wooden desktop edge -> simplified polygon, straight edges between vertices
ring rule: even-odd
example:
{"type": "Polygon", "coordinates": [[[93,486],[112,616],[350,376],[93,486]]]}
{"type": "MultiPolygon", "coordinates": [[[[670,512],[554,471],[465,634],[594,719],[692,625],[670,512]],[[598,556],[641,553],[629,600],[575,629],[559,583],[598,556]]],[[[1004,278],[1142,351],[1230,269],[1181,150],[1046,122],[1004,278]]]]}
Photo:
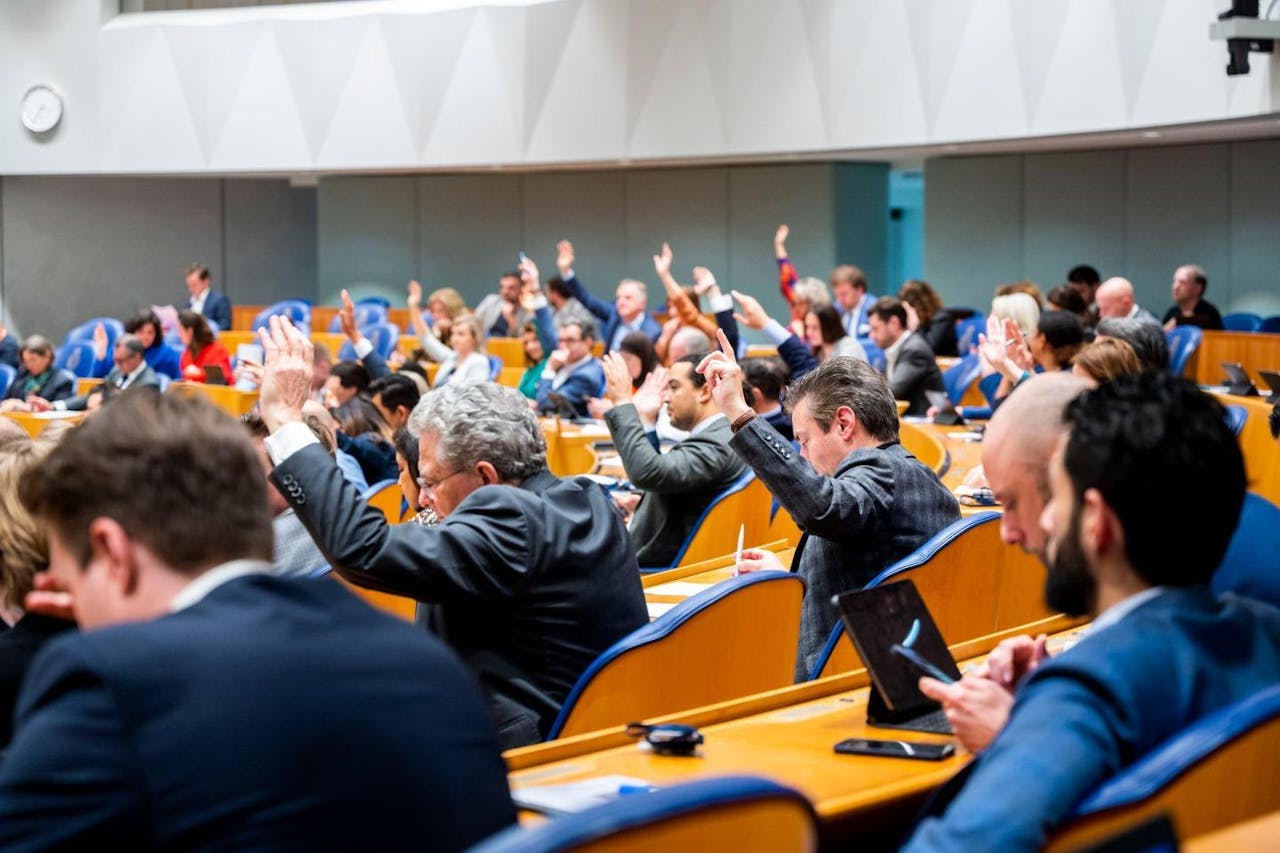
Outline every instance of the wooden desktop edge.
{"type": "MultiPolygon", "coordinates": [[[[861,668],[823,679],[789,686],[750,696],[648,719],[650,723],[678,722],[701,727],[754,715],[864,687],[870,683],[866,670],[861,668]]],[[[503,753],[509,773],[632,743],[634,739],[625,734],[625,725],[510,750],[503,753]]],[[[962,662],[988,652],[1004,639],[1023,634],[1053,634],[1071,629],[1087,621],[1059,614],[1009,629],[950,646],[953,656],[962,662]]],[[[858,796],[847,797],[848,802],[857,802],[858,796]]]]}

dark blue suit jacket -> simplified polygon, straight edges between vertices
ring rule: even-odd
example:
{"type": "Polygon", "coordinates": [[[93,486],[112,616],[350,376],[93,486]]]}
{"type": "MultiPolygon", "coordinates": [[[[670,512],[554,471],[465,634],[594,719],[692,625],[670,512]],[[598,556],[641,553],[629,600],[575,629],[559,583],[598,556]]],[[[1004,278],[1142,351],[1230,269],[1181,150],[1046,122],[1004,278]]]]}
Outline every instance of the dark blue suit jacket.
{"type": "MultiPolygon", "coordinates": [[[[225,295],[210,289],[203,307],[203,316],[217,324],[220,331],[230,330],[232,321],[232,307],[230,301],[225,295]]],[[[192,303],[188,299],[188,306],[192,303]]]]}
{"type": "MultiPolygon", "coordinates": [[[[613,338],[621,323],[615,304],[598,298],[591,294],[574,275],[563,282],[569,290],[571,295],[584,305],[601,322],[600,337],[606,351],[611,351],[613,338]]],[[[640,330],[649,335],[656,342],[662,331],[661,327],[647,312],[644,316],[640,330]]]]}
{"type": "Polygon", "coordinates": [[[1125,618],[1040,666],[1019,688],[1008,724],[976,762],[964,786],[942,818],[923,822],[909,844],[909,850],[1028,850],[1041,848],[1049,832],[1100,784],[1200,718],[1280,680],[1280,609],[1229,594],[1216,600],[1206,588],[1170,589],[1128,614],[1125,618]]]}
{"type": "Polygon", "coordinates": [[[287,580],[258,575],[229,581],[186,610],[149,621],[67,636],[49,643],[32,664],[19,701],[15,738],[0,768],[0,848],[201,849],[463,849],[514,821],[496,735],[474,681],[438,641],[367,606],[331,580],[287,580]]]}
{"type": "Polygon", "coordinates": [[[539,413],[554,413],[557,407],[547,396],[553,391],[563,396],[573,405],[575,413],[578,417],[588,417],[587,404],[588,398],[601,396],[604,388],[604,373],[600,361],[594,359],[576,368],[559,388],[553,388],[553,379],[541,378],[536,387],[537,409],[539,413]]]}

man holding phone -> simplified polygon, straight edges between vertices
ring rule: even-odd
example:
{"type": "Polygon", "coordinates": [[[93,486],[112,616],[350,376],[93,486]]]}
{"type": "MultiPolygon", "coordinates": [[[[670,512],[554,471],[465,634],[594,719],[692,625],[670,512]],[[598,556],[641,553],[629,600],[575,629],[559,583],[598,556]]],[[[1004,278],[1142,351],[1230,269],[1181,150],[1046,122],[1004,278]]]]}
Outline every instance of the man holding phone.
{"type": "MultiPolygon", "coordinates": [[[[1190,383],[1160,373],[1119,378],[1072,401],[1066,408],[1067,434],[1058,442],[1050,466],[1050,498],[1039,518],[1048,573],[1044,597],[1052,609],[1093,618],[1087,637],[1074,647],[1049,660],[1042,641],[1011,657],[1005,678],[1018,685],[1009,716],[941,818],[925,819],[907,846],[909,850],[1030,849],[1042,847],[1047,833],[1065,820],[1082,797],[1195,721],[1280,679],[1280,609],[1231,594],[1216,598],[1208,586],[1237,526],[1245,490],[1244,458],[1218,403],[1190,383]],[[1170,537],[1167,520],[1180,513],[1187,491],[1199,495],[1195,536],[1170,537]]],[[[947,703],[946,688],[925,678],[921,690],[947,703]]]]}

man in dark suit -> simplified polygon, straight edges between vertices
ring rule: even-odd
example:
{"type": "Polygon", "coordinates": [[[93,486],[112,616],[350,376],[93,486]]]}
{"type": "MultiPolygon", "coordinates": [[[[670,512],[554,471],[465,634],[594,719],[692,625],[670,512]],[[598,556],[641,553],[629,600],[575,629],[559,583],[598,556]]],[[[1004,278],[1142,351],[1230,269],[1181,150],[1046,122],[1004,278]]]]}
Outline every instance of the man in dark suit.
{"type": "Polygon", "coordinates": [[[32,662],[19,701],[14,739],[0,767],[0,848],[16,849],[419,849],[424,830],[440,849],[463,849],[514,821],[503,762],[479,692],[465,669],[438,641],[364,605],[334,582],[268,578],[272,541],[264,478],[250,475],[258,461],[240,426],[200,398],[128,394],[66,436],[19,489],[24,503],[49,529],[51,576],[64,587],[83,631],[51,641],[32,662]]]}
{"type": "Polygon", "coordinates": [[[1230,593],[1215,599],[1208,586],[1236,528],[1245,492],[1244,460],[1219,404],[1188,382],[1161,374],[1121,377],[1075,399],[1065,410],[1069,432],[1059,443],[1050,466],[1051,499],[1041,517],[1047,567],[1046,602],[1051,609],[1094,618],[1086,636],[1077,645],[1050,659],[1044,644],[1025,639],[997,650],[984,669],[950,686],[922,678],[921,690],[940,700],[953,720],[971,680],[994,680],[1013,694],[1007,722],[972,766],[959,793],[941,816],[921,823],[908,850],[1036,849],[1082,798],[1112,776],[1199,719],[1280,680],[1280,610],[1230,593]],[[1169,530],[1169,520],[1185,512],[1186,494],[1196,495],[1195,530],[1185,535],[1169,530]]]}
{"type": "Polygon", "coordinates": [[[611,352],[616,351],[626,334],[637,331],[643,332],[656,341],[662,333],[662,328],[647,312],[647,289],[643,282],[633,279],[624,279],[618,284],[613,304],[592,295],[577,278],[572,266],[575,259],[573,247],[568,240],[558,242],[557,265],[561,280],[569,293],[591,312],[601,322],[602,338],[605,350],[611,352]]]}
{"type": "Polygon", "coordinates": [[[770,357],[745,358],[741,363],[749,405],[788,441],[795,440],[790,416],[785,410],[782,403],[782,394],[790,379],[787,367],[780,358],[770,357]]]}
{"type": "Polygon", "coordinates": [[[211,289],[211,273],[205,265],[193,264],[188,267],[185,278],[190,296],[187,307],[217,325],[217,330],[223,331],[230,330],[232,321],[232,306],[227,297],[211,289]]]}
{"type": "Polygon", "coordinates": [[[100,386],[85,394],[50,403],[40,398],[32,398],[29,402],[33,411],[84,411],[87,407],[91,396],[101,396],[100,403],[106,403],[125,390],[144,387],[159,387],[159,378],[145,360],[145,347],[138,335],[124,334],[117,339],[113,351],[113,365],[100,386]]]}
{"type": "Polygon", "coordinates": [[[604,415],[627,476],[634,487],[644,492],[629,528],[641,567],[656,568],[669,566],[712,499],[747,472],[747,466],[729,448],[730,424],[717,408],[703,376],[695,371],[702,355],[686,356],[670,366],[666,389],[658,400],[646,404],[633,400],[632,383],[626,362],[617,354],[605,355],[608,395],[615,405],[604,415]],[[672,427],[690,434],[666,453],[659,452],[656,439],[657,408],[651,403],[666,404],[672,427]]]}
{"type": "Polygon", "coordinates": [[[895,399],[910,403],[905,415],[924,416],[930,405],[925,391],[945,391],[945,385],[932,348],[924,338],[910,331],[904,306],[896,297],[883,297],[874,303],[868,313],[871,340],[885,352],[887,379],[895,399]]]}
{"type": "Polygon", "coordinates": [[[442,520],[437,526],[387,525],[381,512],[362,502],[302,422],[301,410],[310,383],[311,342],[283,318],[273,317],[264,341],[266,363],[260,401],[262,415],[273,434],[265,441],[276,464],[272,477],[335,569],[355,584],[411,597],[431,605],[428,622],[471,668],[486,691],[504,748],[536,742],[546,735],[577,678],[609,645],[649,621],[632,543],[606,492],[586,479],[558,479],[547,470],[545,438],[523,395],[489,382],[450,384],[424,396],[411,417],[408,429],[419,438],[419,486],[442,520]]]}
{"type": "Polygon", "coordinates": [[[600,395],[604,382],[604,374],[601,364],[591,352],[596,339],[593,326],[576,321],[569,321],[558,328],[558,347],[550,353],[536,388],[536,405],[539,413],[556,413],[560,407],[557,397],[562,398],[572,407],[572,416],[587,417],[587,400],[600,395]]]}
{"type": "MultiPolygon", "coordinates": [[[[700,365],[721,411],[729,418],[734,435],[729,445],[746,461],[804,531],[791,566],[807,581],[796,673],[798,681],[808,678],[837,619],[831,596],[866,584],[879,572],[916,549],[937,532],[960,517],[958,502],[932,472],[898,443],[898,419],[895,404],[883,377],[863,360],[837,356],[816,368],[790,387],[788,400],[800,453],[744,403],[741,371],[721,334],[722,351],[710,354],[700,365]]],[[[745,552],[740,571],[782,567],[771,552],[745,552]]]]}

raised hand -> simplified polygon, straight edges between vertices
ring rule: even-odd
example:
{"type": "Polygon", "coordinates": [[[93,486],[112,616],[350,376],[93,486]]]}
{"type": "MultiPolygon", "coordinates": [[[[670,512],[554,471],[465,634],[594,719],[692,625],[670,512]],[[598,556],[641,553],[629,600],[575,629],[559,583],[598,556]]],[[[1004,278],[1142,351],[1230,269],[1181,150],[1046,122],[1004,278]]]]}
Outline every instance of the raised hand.
{"type": "Polygon", "coordinates": [[[980,356],[990,367],[997,371],[1001,371],[1007,359],[1007,355],[1004,323],[1000,318],[993,315],[987,317],[987,329],[985,334],[979,334],[978,341],[978,348],[980,356]]]}
{"type": "Polygon", "coordinates": [[[567,240],[562,240],[557,243],[557,268],[561,277],[566,277],[568,273],[572,268],[575,258],[574,248],[571,242],[567,240]]]}
{"type": "MultiPolygon", "coordinates": [[[[663,402],[663,397],[668,381],[668,370],[664,367],[656,367],[631,396],[631,402],[636,406],[637,412],[644,423],[655,423],[663,402]]],[[[630,383],[629,371],[626,379],[630,383]]]]}
{"type": "Polygon", "coordinates": [[[606,397],[616,405],[630,401],[633,396],[633,386],[629,369],[624,359],[617,353],[608,353],[603,356],[602,361],[606,383],[606,397]]]}
{"type": "Polygon", "coordinates": [[[780,224],[777,228],[774,239],[775,253],[777,258],[783,258],[787,257],[786,241],[789,236],[789,227],[785,224],[780,224]]]}
{"type": "Polygon", "coordinates": [[[540,291],[540,277],[539,270],[535,262],[530,258],[526,256],[520,262],[518,266],[526,291],[536,294],[540,291]]]}
{"type": "Polygon", "coordinates": [[[109,338],[105,328],[101,322],[95,325],[92,335],[92,340],[96,359],[100,361],[106,357],[109,344],[109,338]]]}
{"type": "Polygon", "coordinates": [[[614,403],[608,399],[591,397],[587,399],[587,409],[589,416],[597,420],[603,419],[604,415],[614,407],[614,403]]]}
{"type": "Polygon", "coordinates": [[[695,292],[699,295],[703,295],[710,292],[711,298],[717,298],[720,294],[720,289],[714,276],[710,269],[704,266],[696,266],[693,270],[693,279],[695,292]]]}
{"type": "Polygon", "coordinates": [[[417,309],[421,307],[422,293],[422,287],[420,283],[414,279],[408,282],[407,295],[407,307],[411,309],[417,309]]]}
{"type": "Polygon", "coordinates": [[[907,316],[907,328],[911,331],[917,331],[920,325],[920,319],[917,311],[911,303],[903,301],[902,304],[907,316]]]}
{"type": "Polygon", "coordinates": [[[288,423],[303,420],[303,407],[309,398],[313,369],[313,347],[311,341],[284,316],[272,315],[267,326],[258,331],[264,354],[264,366],[259,398],[259,409],[268,428],[273,433],[288,423]]]}
{"type": "Polygon", "coordinates": [[[548,355],[547,367],[553,371],[557,371],[567,363],[569,355],[568,350],[562,347],[554,350],[548,355]]]}
{"type": "Polygon", "coordinates": [[[357,327],[354,304],[347,290],[343,289],[341,293],[342,307],[339,312],[340,324],[343,332],[353,344],[359,341],[363,336],[357,327]]]}
{"type": "Polygon", "coordinates": [[[766,326],[770,318],[757,299],[749,295],[734,290],[730,292],[740,307],[740,312],[734,314],[736,320],[741,324],[753,329],[761,330],[766,326]]]}
{"type": "Polygon", "coordinates": [[[732,422],[750,410],[745,399],[743,389],[743,373],[730,344],[723,331],[718,329],[717,333],[720,349],[710,353],[701,361],[696,369],[699,373],[703,374],[712,392],[713,399],[722,413],[732,422]]]}
{"type": "Polygon", "coordinates": [[[1034,358],[1021,330],[1017,323],[1011,319],[1005,319],[1006,356],[1021,370],[1030,371],[1034,369],[1035,365],[1034,358]]]}
{"type": "Polygon", "coordinates": [[[673,259],[673,253],[668,243],[664,242],[660,253],[653,256],[653,260],[655,271],[660,278],[664,278],[670,276],[670,270],[673,259]]]}

